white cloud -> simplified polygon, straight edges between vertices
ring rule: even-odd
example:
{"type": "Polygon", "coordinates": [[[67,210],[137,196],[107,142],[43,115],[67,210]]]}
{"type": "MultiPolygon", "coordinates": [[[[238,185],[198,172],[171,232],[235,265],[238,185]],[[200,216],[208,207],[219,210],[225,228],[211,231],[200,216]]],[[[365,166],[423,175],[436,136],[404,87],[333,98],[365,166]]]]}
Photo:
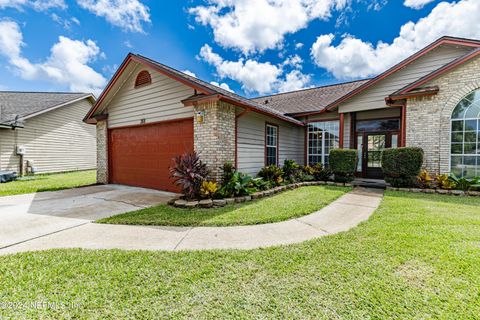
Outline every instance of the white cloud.
{"type": "Polygon", "coordinates": [[[423,8],[426,5],[435,1],[436,0],[405,0],[404,2],[404,6],[414,9],[418,10],[423,8]]]}
{"type": "Polygon", "coordinates": [[[480,0],[463,0],[458,2],[451,3],[443,2],[438,4],[429,15],[416,22],[409,22],[402,26],[398,37],[391,43],[380,42],[375,45],[365,42],[350,35],[345,36],[337,46],[333,45],[334,36],[331,34],[319,36],[311,49],[311,54],[314,61],[318,66],[326,69],[339,79],[365,77],[378,74],[419,50],[435,40],[445,35],[469,38],[480,38],[480,0]]]}
{"type": "Polygon", "coordinates": [[[287,92],[294,91],[306,88],[308,83],[310,83],[311,78],[310,75],[306,75],[302,73],[298,70],[294,70],[286,74],[285,80],[279,82],[277,91],[282,92],[287,92]]]}
{"type": "Polygon", "coordinates": [[[296,43],[295,46],[296,49],[298,50],[302,48],[303,48],[304,44],[302,43],[296,43]]]}
{"type": "Polygon", "coordinates": [[[4,8],[9,7],[19,8],[27,2],[26,0],[0,0],[0,8],[4,8]]]}
{"type": "Polygon", "coordinates": [[[37,0],[35,1],[31,1],[31,4],[34,9],[40,11],[45,11],[53,8],[66,9],[67,7],[66,3],[62,0],[37,0]]]}
{"type": "Polygon", "coordinates": [[[234,92],[229,86],[227,83],[220,83],[213,81],[209,83],[215,86],[219,87],[227,91],[234,93],[234,92]]]}
{"type": "Polygon", "coordinates": [[[66,9],[67,6],[64,0],[8,0],[0,0],[0,8],[12,7],[20,9],[23,6],[28,6],[38,11],[45,11],[53,8],[66,9]]]}
{"type": "Polygon", "coordinates": [[[276,48],[281,46],[285,35],[293,33],[307,26],[308,22],[317,19],[329,19],[332,11],[344,9],[352,0],[230,0],[209,0],[207,5],[194,7],[188,11],[195,16],[196,21],[213,29],[215,41],[225,48],[235,48],[246,54],[276,48]]]}
{"type": "Polygon", "coordinates": [[[310,80],[310,76],[302,74],[298,69],[291,72],[283,79],[284,69],[285,63],[278,65],[274,65],[269,62],[260,62],[250,59],[241,59],[237,61],[229,61],[225,60],[219,55],[213,52],[212,48],[208,45],[204,45],[200,51],[199,57],[208,63],[214,66],[219,77],[223,79],[228,78],[240,82],[244,90],[248,92],[257,92],[261,94],[270,93],[274,91],[284,91],[293,88],[298,89],[306,86],[310,80]]]}
{"type": "Polygon", "coordinates": [[[197,78],[196,74],[195,73],[190,71],[191,70],[186,70],[182,71],[182,72],[190,76],[197,78]]]}
{"type": "Polygon", "coordinates": [[[297,69],[301,69],[304,61],[303,60],[299,55],[295,54],[295,55],[290,56],[281,64],[284,66],[290,66],[297,69]]]}
{"type": "Polygon", "coordinates": [[[71,91],[92,92],[96,94],[100,93],[106,83],[106,79],[92,68],[88,64],[95,60],[97,57],[101,56],[101,52],[97,45],[91,40],[84,41],[73,40],[66,37],[60,36],[58,42],[52,46],[50,56],[41,63],[32,63],[26,58],[22,56],[22,48],[24,45],[22,33],[18,24],[12,21],[4,20],[0,22],[0,54],[7,58],[11,68],[24,79],[29,80],[47,80],[59,85],[68,87],[71,91]]]}
{"type": "Polygon", "coordinates": [[[143,23],[151,23],[150,17],[149,8],[143,4],[138,0],[77,0],[77,3],[83,8],[93,13],[98,16],[103,17],[110,23],[121,28],[125,31],[136,32],[143,32],[143,23]]]}

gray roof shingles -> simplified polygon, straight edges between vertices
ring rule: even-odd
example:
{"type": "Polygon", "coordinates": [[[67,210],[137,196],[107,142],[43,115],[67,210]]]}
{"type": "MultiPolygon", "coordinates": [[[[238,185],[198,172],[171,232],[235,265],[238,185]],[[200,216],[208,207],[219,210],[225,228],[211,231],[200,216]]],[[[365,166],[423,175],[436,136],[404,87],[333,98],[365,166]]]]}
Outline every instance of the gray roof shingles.
{"type": "Polygon", "coordinates": [[[192,82],[201,87],[203,87],[209,90],[222,95],[231,99],[247,105],[253,108],[263,112],[271,114],[287,121],[295,123],[302,125],[302,122],[295,119],[286,115],[282,112],[256,102],[256,101],[246,98],[211,84],[207,82],[202,80],[179,71],[166,65],[160,63],[147,57],[136,54],[136,56],[160,67],[180,77],[188,80],[192,82]]]}
{"type": "Polygon", "coordinates": [[[14,120],[16,116],[23,118],[28,116],[69,102],[75,100],[85,97],[85,98],[91,96],[91,94],[85,93],[64,93],[42,92],[14,92],[0,91],[0,123],[8,123],[14,120]]]}
{"type": "Polygon", "coordinates": [[[361,80],[337,84],[313,88],[267,96],[258,97],[251,100],[285,114],[300,114],[306,112],[314,112],[321,111],[332,103],[369,81],[369,79],[361,80]]]}

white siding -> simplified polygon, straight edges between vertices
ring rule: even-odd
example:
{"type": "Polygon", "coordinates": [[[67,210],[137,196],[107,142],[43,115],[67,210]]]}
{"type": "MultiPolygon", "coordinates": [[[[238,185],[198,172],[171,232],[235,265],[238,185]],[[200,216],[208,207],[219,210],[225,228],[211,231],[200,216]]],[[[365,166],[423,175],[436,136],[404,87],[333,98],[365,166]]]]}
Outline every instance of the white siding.
{"type": "Polygon", "coordinates": [[[25,121],[25,128],[16,130],[0,129],[0,170],[13,170],[19,172],[20,166],[20,157],[15,154],[16,145],[22,145],[26,147],[25,161],[32,160],[39,173],[43,173],[94,169],[96,165],[96,130],[95,126],[83,123],[82,119],[92,106],[89,100],[85,99],[70,105],[36,116],[25,121]]]}
{"type": "Polygon", "coordinates": [[[368,89],[345,102],[339,106],[340,112],[349,112],[385,108],[385,97],[439,68],[466,53],[469,49],[464,47],[440,46],[416,60],[409,65],[380,81],[368,89]]]}
{"type": "Polygon", "coordinates": [[[304,128],[252,112],[250,112],[238,119],[237,133],[238,171],[255,176],[261,168],[265,167],[265,122],[276,124],[279,126],[279,164],[282,165],[285,159],[294,160],[298,163],[303,165],[304,161],[304,137],[305,133],[304,128]]]}
{"type": "Polygon", "coordinates": [[[191,117],[193,116],[193,107],[185,107],[181,101],[193,95],[195,90],[179,82],[165,76],[151,69],[139,66],[137,66],[125,81],[111,101],[107,106],[109,116],[108,120],[109,128],[141,124],[142,118],[147,123],[191,117]],[[136,88],[134,86],[135,80],[138,73],[143,70],[148,70],[152,78],[152,84],[136,88]]]}

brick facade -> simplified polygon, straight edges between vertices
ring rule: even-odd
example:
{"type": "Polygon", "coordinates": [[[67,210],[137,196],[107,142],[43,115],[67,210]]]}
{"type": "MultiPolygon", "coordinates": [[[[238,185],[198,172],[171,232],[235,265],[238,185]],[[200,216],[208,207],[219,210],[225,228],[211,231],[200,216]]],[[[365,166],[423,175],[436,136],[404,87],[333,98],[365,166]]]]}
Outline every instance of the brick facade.
{"type": "Polygon", "coordinates": [[[460,101],[467,95],[473,91],[480,88],[480,58],[476,58],[437,78],[424,85],[427,86],[437,86],[441,89],[438,94],[431,97],[416,98],[407,100],[407,125],[406,140],[407,146],[415,146],[423,148],[425,152],[425,157],[424,168],[432,173],[450,173],[450,123],[452,112],[460,101]]]}
{"type": "Polygon", "coordinates": [[[107,121],[99,121],[96,126],[97,132],[97,183],[103,184],[107,184],[109,182],[108,179],[108,140],[107,121]]]}
{"type": "Polygon", "coordinates": [[[206,163],[211,173],[211,178],[219,181],[223,172],[220,168],[224,163],[229,162],[234,163],[235,159],[235,106],[224,102],[218,101],[212,102],[204,103],[194,107],[194,113],[204,112],[203,122],[200,123],[196,116],[194,120],[194,145],[195,151],[199,154],[202,161],[206,163]]]}

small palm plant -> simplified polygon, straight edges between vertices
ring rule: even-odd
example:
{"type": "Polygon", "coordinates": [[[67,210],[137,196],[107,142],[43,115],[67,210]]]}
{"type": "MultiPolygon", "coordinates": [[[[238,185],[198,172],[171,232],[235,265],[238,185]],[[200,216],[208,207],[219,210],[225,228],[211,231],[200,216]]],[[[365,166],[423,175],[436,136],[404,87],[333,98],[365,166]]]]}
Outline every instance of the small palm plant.
{"type": "Polygon", "coordinates": [[[207,178],[209,172],[206,165],[200,159],[196,151],[191,153],[186,153],[180,156],[178,156],[174,159],[175,165],[170,168],[171,177],[174,179],[176,185],[180,186],[184,195],[188,199],[192,199],[199,198],[202,184],[207,178]]]}

